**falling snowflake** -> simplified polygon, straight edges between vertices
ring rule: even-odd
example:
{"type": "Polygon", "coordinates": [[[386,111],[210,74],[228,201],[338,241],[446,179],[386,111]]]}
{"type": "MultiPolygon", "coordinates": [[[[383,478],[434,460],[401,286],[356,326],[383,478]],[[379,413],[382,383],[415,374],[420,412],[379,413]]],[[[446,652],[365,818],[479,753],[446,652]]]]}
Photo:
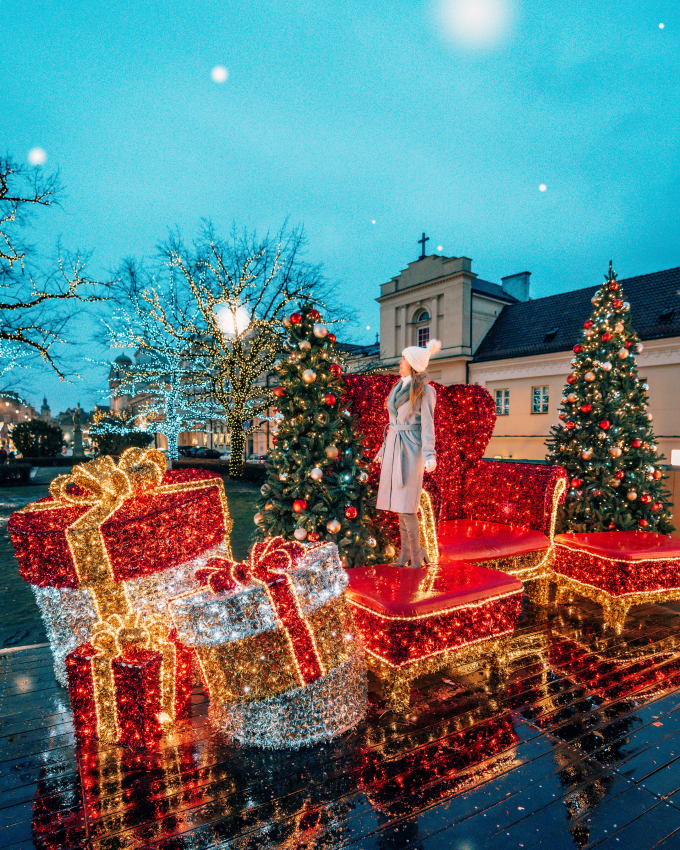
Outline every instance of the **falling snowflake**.
{"type": "Polygon", "coordinates": [[[42,147],[35,147],[30,149],[27,156],[28,161],[31,165],[38,166],[44,165],[47,159],[47,153],[42,147]]]}
{"type": "Polygon", "coordinates": [[[211,73],[211,79],[216,83],[223,83],[227,81],[228,77],[228,70],[225,66],[219,65],[212,68],[211,73]]]}

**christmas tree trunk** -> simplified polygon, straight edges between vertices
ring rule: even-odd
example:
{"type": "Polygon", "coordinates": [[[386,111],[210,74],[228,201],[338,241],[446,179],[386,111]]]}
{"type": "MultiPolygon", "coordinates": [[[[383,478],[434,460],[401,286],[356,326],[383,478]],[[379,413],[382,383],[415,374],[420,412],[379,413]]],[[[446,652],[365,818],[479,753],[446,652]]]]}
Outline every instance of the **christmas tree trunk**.
{"type": "Polygon", "coordinates": [[[325,327],[317,310],[307,306],[283,321],[289,333],[286,346],[289,353],[277,367],[280,384],[274,391],[279,400],[279,413],[275,430],[275,446],[268,455],[268,477],[262,488],[255,519],[261,536],[281,536],[302,541],[329,541],[337,543],[342,562],[348,566],[376,563],[388,542],[372,530],[369,516],[370,502],[375,500],[374,488],[370,485],[362,440],[353,417],[342,405],[341,367],[334,350],[335,338],[325,327]]]}
{"type": "Polygon", "coordinates": [[[662,456],[658,454],[648,406],[648,385],[639,380],[635,355],[642,352],[643,346],[632,326],[630,307],[610,264],[605,282],[592,298],[594,311],[585,323],[582,341],[574,345],[573,372],[568,376],[560,413],[561,424],[552,428],[548,442],[548,462],[564,466],[570,478],[570,488],[558,518],[558,530],[580,532],[642,529],[668,534],[674,530],[670,520],[670,495],[663,483],[662,456]]]}

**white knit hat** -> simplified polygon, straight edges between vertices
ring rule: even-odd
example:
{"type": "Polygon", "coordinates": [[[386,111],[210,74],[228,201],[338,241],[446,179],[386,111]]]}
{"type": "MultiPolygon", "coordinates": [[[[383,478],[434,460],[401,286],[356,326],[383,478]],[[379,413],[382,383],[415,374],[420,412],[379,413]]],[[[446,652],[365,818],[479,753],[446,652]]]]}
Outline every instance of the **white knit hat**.
{"type": "Polygon", "coordinates": [[[402,355],[416,372],[422,372],[426,370],[431,356],[441,349],[441,342],[436,339],[430,339],[425,348],[414,346],[407,347],[402,351],[402,355]]]}

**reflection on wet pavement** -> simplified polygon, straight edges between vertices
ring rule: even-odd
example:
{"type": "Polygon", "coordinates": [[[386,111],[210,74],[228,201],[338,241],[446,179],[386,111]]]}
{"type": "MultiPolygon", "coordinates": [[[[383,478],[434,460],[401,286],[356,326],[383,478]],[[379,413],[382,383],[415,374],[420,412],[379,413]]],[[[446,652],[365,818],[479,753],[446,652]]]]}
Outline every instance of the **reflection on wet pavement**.
{"type": "Polygon", "coordinates": [[[439,676],[418,682],[408,714],[387,712],[375,689],[367,721],[335,743],[297,752],[266,752],[234,746],[212,732],[206,721],[206,700],[200,685],[194,690],[192,718],[154,751],[141,753],[89,745],[76,752],[66,693],[55,684],[48,649],[38,649],[0,654],[0,785],[2,846],[118,850],[151,846],[160,850],[198,850],[210,847],[259,848],[440,848],[613,848],[680,847],[680,792],[680,650],[680,606],[650,606],[633,610],[621,638],[602,631],[600,610],[581,599],[569,607],[542,612],[528,605],[513,643],[511,672],[506,690],[494,690],[484,671],[472,669],[456,680],[439,676]]]}

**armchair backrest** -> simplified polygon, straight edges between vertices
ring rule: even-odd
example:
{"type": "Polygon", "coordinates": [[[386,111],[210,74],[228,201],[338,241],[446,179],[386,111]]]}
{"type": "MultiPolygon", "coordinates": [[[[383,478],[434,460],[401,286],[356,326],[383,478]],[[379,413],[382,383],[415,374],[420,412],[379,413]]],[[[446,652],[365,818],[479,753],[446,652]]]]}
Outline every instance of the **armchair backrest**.
{"type": "MultiPolygon", "coordinates": [[[[481,459],[492,434],[496,416],[494,403],[488,391],[480,386],[461,384],[445,386],[432,382],[438,396],[435,411],[435,441],[438,465],[434,473],[425,475],[424,488],[431,494],[436,520],[460,517],[463,475],[481,459]]],[[[344,376],[344,403],[357,418],[359,427],[364,436],[365,455],[372,460],[381,446],[389,417],[384,403],[397,378],[392,375],[360,375],[350,374],[344,376]]],[[[371,462],[370,472],[375,481],[379,476],[379,465],[371,462]]]]}

